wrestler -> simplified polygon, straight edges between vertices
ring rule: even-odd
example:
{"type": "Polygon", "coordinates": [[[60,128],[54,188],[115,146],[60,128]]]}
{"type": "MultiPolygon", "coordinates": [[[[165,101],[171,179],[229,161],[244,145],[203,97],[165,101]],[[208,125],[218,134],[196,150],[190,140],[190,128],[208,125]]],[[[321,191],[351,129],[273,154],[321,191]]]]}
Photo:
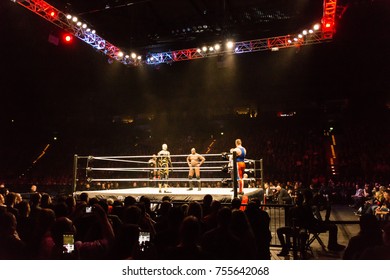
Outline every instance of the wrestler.
{"type": "Polygon", "coordinates": [[[168,188],[168,181],[170,169],[172,168],[172,164],[170,156],[170,151],[169,153],[167,144],[163,144],[162,146],[162,150],[157,154],[157,162],[158,176],[161,181],[158,185],[159,187],[159,191],[161,194],[162,190],[162,184],[164,187],[164,193],[170,193],[167,188],[168,188]]]}
{"type": "MultiPolygon", "coordinates": [[[[157,177],[157,157],[155,153],[150,160],[149,158],[148,164],[150,169],[149,174],[149,178],[150,180],[155,180],[157,177]]],[[[154,181],[154,183],[150,182],[149,185],[150,186],[155,185],[152,187],[155,187],[156,182],[154,181]]]]}
{"type": "Polygon", "coordinates": [[[192,179],[195,172],[195,174],[197,181],[198,187],[198,191],[202,190],[201,189],[200,174],[200,166],[204,163],[205,159],[203,156],[197,153],[196,152],[195,148],[191,148],[191,155],[190,153],[187,157],[187,161],[189,168],[189,172],[188,176],[189,180],[189,184],[190,186],[188,190],[193,190],[193,184],[192,179]]]}
{"type": "Polygon", "coordinates": [[[238,174],[239,186],[239,190],[238,194],[242,195],[243,193],[244,195],[243,188],[243,177],[245,170],[246,166],[245,162],[246,150],[242,145],[242,143],[241,139],[236,139],[235,142],[236,147],[231,149],[230,148],[230,153],[236,152],[237,170],[238,174]]]}

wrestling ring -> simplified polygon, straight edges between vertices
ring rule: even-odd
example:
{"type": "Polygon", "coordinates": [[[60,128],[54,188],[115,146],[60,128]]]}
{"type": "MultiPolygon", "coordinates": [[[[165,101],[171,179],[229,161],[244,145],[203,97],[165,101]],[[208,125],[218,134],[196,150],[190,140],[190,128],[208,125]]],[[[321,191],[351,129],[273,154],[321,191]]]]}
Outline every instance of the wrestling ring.
{"type": "Polygon", "coordinates": [[[235,197],[240,197],[243,201],[255,197],[259,197],[260,190],[258,186],[263,184],[263,160],[246,159],[245,176],[243,180],[244,185],[242,194],[237,193],[238,180],[237,175],[235,154],[222,153],[220,154],[200,154],[206,159],[200,167],[200,179],[194,175],[192,179],[188,178],[190,168],[187,162],[188,155],[170,155],[171,163],[169,167],[169,176],[163,178],[159,176],[162,168],[154,164],[151,160],[156,155],[126,156],[84,156],[74,155],[73,182],[73,193],[76,198],[83,192],[88,193],[89,198],[96,197],[100,199],[106,199],[123,200],[127,196],[139,197],[146,196],[152,201],[161,201],[163,197],[169,196],[172,201],[184,202],[191,201],[202,201],[206,194],[212,195],[213,199],[228,203],[235,197]],[[159,191],[159,186],[166,184],[167,188],[159,191]],[[191,190],[192,185],[196,186],[191,190]]]}

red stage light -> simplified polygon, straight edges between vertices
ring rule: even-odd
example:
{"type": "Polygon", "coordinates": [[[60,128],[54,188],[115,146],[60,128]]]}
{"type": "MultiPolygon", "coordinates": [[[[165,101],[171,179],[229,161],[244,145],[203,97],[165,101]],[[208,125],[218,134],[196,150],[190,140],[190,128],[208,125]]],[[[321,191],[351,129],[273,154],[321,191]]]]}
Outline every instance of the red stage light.
{"type": "Polygon", "coordinates": [[[73,40],[73,36],[70,34],[64,34],[63,37],[63,41],[66,43],[71,43],[73,40]]]}
{"type": "Polygon", "coordinates": [[[52,9],[51,9],[46,13],[52,18],[50,19],[55,19],[53,20],[57,19],[57,15],[58,16],[56,11],[52,9]]]}

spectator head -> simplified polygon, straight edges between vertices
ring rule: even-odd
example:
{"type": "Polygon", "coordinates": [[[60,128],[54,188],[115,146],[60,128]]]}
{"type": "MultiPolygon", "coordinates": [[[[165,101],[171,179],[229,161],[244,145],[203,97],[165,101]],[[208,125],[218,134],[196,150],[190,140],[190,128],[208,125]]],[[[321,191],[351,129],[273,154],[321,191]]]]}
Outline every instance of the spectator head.
{"type": "Polygon", "coordinates": [[[14,207],[14,206],[16,202],[16,194],[13,192],[9,192],[5,197],[5,204],[9,207],[14,207]]]}
{"type": "Polygon", "coordinates": [[[17,221],[15,217],[12,213],[8,212],[3,212],[5,213],[0,214],[0,239],[2,235],[3,236],[11,235],[15,234],[17,226],[17,221]]]}
{"type": "Polygon", "coordinates": [[[50,195],[47,193],[42,193],[41,202],[41,204],[40,202],[42,208],[50,208],[52,204],[52,200],[50,195]]]}
{"type": "Polygon", "coordinates": [[[232,209],[239,209],[241,207],[241,203],[242,203],[241,199],[237,197],[236,197],[232,199],[231,206],[232,209]]]}
{"type": "Polygon", "coordinates": [[[181,244],[186,245],[192,245],[197,243],[200,237],[201,230],[200,227],[199,221],[197,217],[190,215],[192,216],[188,216],[184,219],[180,228],[180,236],[181,244]]]}
{"type": "Polygon", "coordinates": [[[22,217],[29,217],[31,211],[30,204],[25,200],[23,200],[18,204],[19,214],[22,217]]]}
{"type": "Polygon", "coordinates": [[[123,212],[123,223],[130,224],[139,224],[141,220],[142,216],[142,212],[140,208],[134,205],[131,206],[127,207],[126,207],[123,212]]]}
{"type": "Polygon", "coordinates": [[[127,207],[133,205],[135,205],[137,201],[136,200],[133,196],[126,196],[124,200],[124,206],[127,207]]]}
{"type": "Polygon", "coordinates": [[[228,226],[230,225],[232,212],[230,208],[225,206],[226,207],[222,207],[218,212],[217,216],[217,220],[219,227],[226,228],[230,227],[228,226]]]}
{"type": "Polygon", "coordinates": [[[383,241],[385,246],[390,246],[390,223],[388,223],[384,226],[382,235],[383,241]]]}
{"type": "Polygon", "coordinates": [[[36,185],[32,185],[30,189],[30,192],[34,193],[37,192],[37,186],[36,185]]]}
{"type": "Polygon", "coordinates": [[[220,201],[216,200],[213,200],[210,207],[210,212],[213,213],[217,213],[219,209],[220,209],[222,205],[220,201]]]}
{"type": "Polygon", "coordinates": [[[203,205],[210,206],[213,200],[213,199],[212,195],[208,194],[206,194],[203,198],[203,205]]]}
{"type": "Polygon", "coordinates": [[[162,201],[166,201],[171,202],[172,200],[170,196],[163,196],[162,199],[162,201]]]}
{"type": "Polygon", "coordinates": [[[89,196],[88,193],[84,192],[80,194],[79,199],[81,202],[84,202],[88,204],[89,200],[89,196]]]}
{"type": "Polygon", "coordinates": [[[365,214],[360,217],[360,232],[363,233],[380,231],[380,224],[378,220],[374,215],[369,214],[365,214]]]}
{"type": "Polygon", "coordinates": [[[37,192],[35,193],[33,193],[30,197],[30,201],[32,208],[38,207],[40,204],[41,198],[41,194],[37,192]]]}
{"type": "Polygon", "coordinates": [[[203,216],[202,207],[200,203],[196,201],[191,201],[187,210],[187,216],[195,216],[198,220],[202,220],[203,216]]]}

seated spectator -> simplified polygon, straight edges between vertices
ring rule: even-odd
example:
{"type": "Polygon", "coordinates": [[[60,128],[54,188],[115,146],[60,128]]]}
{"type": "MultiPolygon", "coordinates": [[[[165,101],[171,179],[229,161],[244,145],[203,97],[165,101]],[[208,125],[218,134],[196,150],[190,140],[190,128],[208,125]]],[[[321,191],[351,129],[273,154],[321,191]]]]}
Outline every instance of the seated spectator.
{"type": "MultiPolygon", "coordinates": [[[[85,241],[79,241],[79,240],[75,242],[75,248],[77,252],[80,259],[88,260],[99,259],[107,259],[114,243],[115,237],[113,229],[107,217],[107,215],[103,208],[98,204],[92,205],[92,214],[96,220],[96,224],[99,234],[94,237],[93,240],[85,241]]],[[[75,230],[78,230],[77,226],[75,230]]]]}
{"type": "Polygon", "coordinates": [[[112,249],[110,253],[110,259],[123,260],[135,259],[137,257],[139,249],[139,241],[138,243],[139,237],[140,229],[138,225],[132,224],[122,224],[119,230],[117,235],[115,236],[115,240],[112,249]]]}
{"type": "Polygon", "coordinates": [[[186,217],[185,217],[181,225],[180,229],[179,238],[179,244],[171,249],[168,254],[170,259],[181,260],[199,260],[204,259],[202,249],[200,245],[199,245],[201,233],[201,229],[199,221],[197,217],[191,215],[186,217]]]}
{"type": "Polygon", "coordinates": [[[306,207],[303,207],[303,196],[301,193],[297,193],[297,196],[295,202],[295,206],[289,209],[288,214],[288,223],[283,227],[277,228],[277,235],[279,240],[282,247],[282,251],[276,255],[281,256],[287,256],[291,247],[291,238],[295,236],[297,238],[299,246],[299,251],[301,255],[301,258],[305,259],[306,242],[308,237],[307,234],[307,229],[305,219],[313,213],[308,213],[304,211],[310,211],[310,209],[306,207]]]}
{"type": "Polygon", "coordinates": [[[246,215],[242,210],[236,209],[232,211],[231,229],[234,235],[236,235],[241,241],[243,251],[243,255],[244,259],[253,260],[258,259],[258,251],[253,249],[256,248],[256,242],[255,238],[254,233],[246,215]]]}
{"type": "Polygon", "coordinates": [[[251,225],[254,232],[255,237],[256,241],[256,248],[258,252],[259,259],[264,260],[268,260],[271,258],[270,247],[270,243],[272,239],[271,232],[269,228],[270,224],[270,217],[267,212],[260,208],[260,200],[256,199],[253,199],[249,201],[247,208],[244,212],[247,216],[248,220],[251,225]]]}
{"type": "Polygon", "coordinates": [[[385,190],[383,194],[383,200],[380,202],[379,207],[378,206],[375,210],[375,214],[379,217],[380,216],[382,216],[383,219],[385,219],[388,217],[390,210],[390,190],[385,190]]]}
{"type": "Polygon", "coordinates": [[[0,260],[15,260],[26,259],[27,254],[26,253],[26,244],[20,239],[16,229],[17,229],[17,222],[16,218],[12,213],[8,212],[3,212],[5,213],[0,213],[0,260]]]}
{"type": "Polygon", "coordinates": [[[330,222],[325,222],[321,220],[316,218],[313,213],[312,204],[313,195],[311,190],[308,189],[303,192],[304,198],[304,207],[306,207],[309,209],[304,213],[311,213],[311,215],[305,218],[305,223],[304,227],[308,229],[310,233],[311,232],[315,232],[319,233],[324,232],[329,232],[328,245],[328,249],[332,251],[342,251],[345,247],[344,245],[338,244],[337,237],[338,229],[336,225],[330,222]]]}
{"type": "Polygon", "coordinates": [[[278,204],[292,204],[292,199],[290,195],[286,189],[281,186],[281,184],[278,184],[276,187],[276,193],[278,204]]]}
{"type": "Polygon", "coordinates": [[[72,235],[75,236],[76,230],[72,222],[69,218],[65,217],[58,217],[54,223],[51,229],[51,235],[54,245],[50,253],[49,259],[56,260],[79,259],[78,255],[76,250],[69,252],[64,246],[63,242],[63,238],[64,234],[72,235]]]}
{"type": "Polygon", "coordinates": [[[218,227],[204,233],[202,237],[201,244],[202,249],[204,250],[205,256],[207,259],[226,260],[231,260],[242,259],[243,253],[240,241],[238,237],[234,235],[230,228],[232,212],[230,208],[226,207],[222,207],[218,212],[217,219],[218,223],[218,227]]]}
{"type": "Polygon", "coordinates": [[[7,209],[8,210],[6,211],[11,213],[18,219],[19,214],[19,210],[15,207],[16,205],[16,200],[17,198],[16,193],[12,192],[9,192],[5,197],[5,204],[7,209]]]}
{"type": "Polygon", "coordinates": [[[359,185],[356,185],[356,190],[355,194],[350,197],[352,198],[354,203],[348,206],[355,208],[355,209],[359,209],[359,208],[364,206],[365,199],[364,194],[364,189],[359,187],[359,185]]]}
{"type": "Polygon", "coordinates": [[[0,195],[0,213],[6,212],[6,208],[4,196],[1,194],[0,195]]]}
{"type": "Polygon", "coordinates": [[[364,260],[390,260],[390,223],[388,223],[383,229],[382,238],[383,244],[368,248],[360,255],[359,259],[364,260]]]}
{"type": "Polygon", "coordinates": [[[368,248],[375,247],[373,246],[383,245],[382,237],[382,233],[379,222],[374,216],[369,214],[365,214],[360,217],[360,230],[358,235],[354,236],[350,239],[347,247],[342,258],[351,260],[355,259],[359,259],[362,252],[368,248]]]}

